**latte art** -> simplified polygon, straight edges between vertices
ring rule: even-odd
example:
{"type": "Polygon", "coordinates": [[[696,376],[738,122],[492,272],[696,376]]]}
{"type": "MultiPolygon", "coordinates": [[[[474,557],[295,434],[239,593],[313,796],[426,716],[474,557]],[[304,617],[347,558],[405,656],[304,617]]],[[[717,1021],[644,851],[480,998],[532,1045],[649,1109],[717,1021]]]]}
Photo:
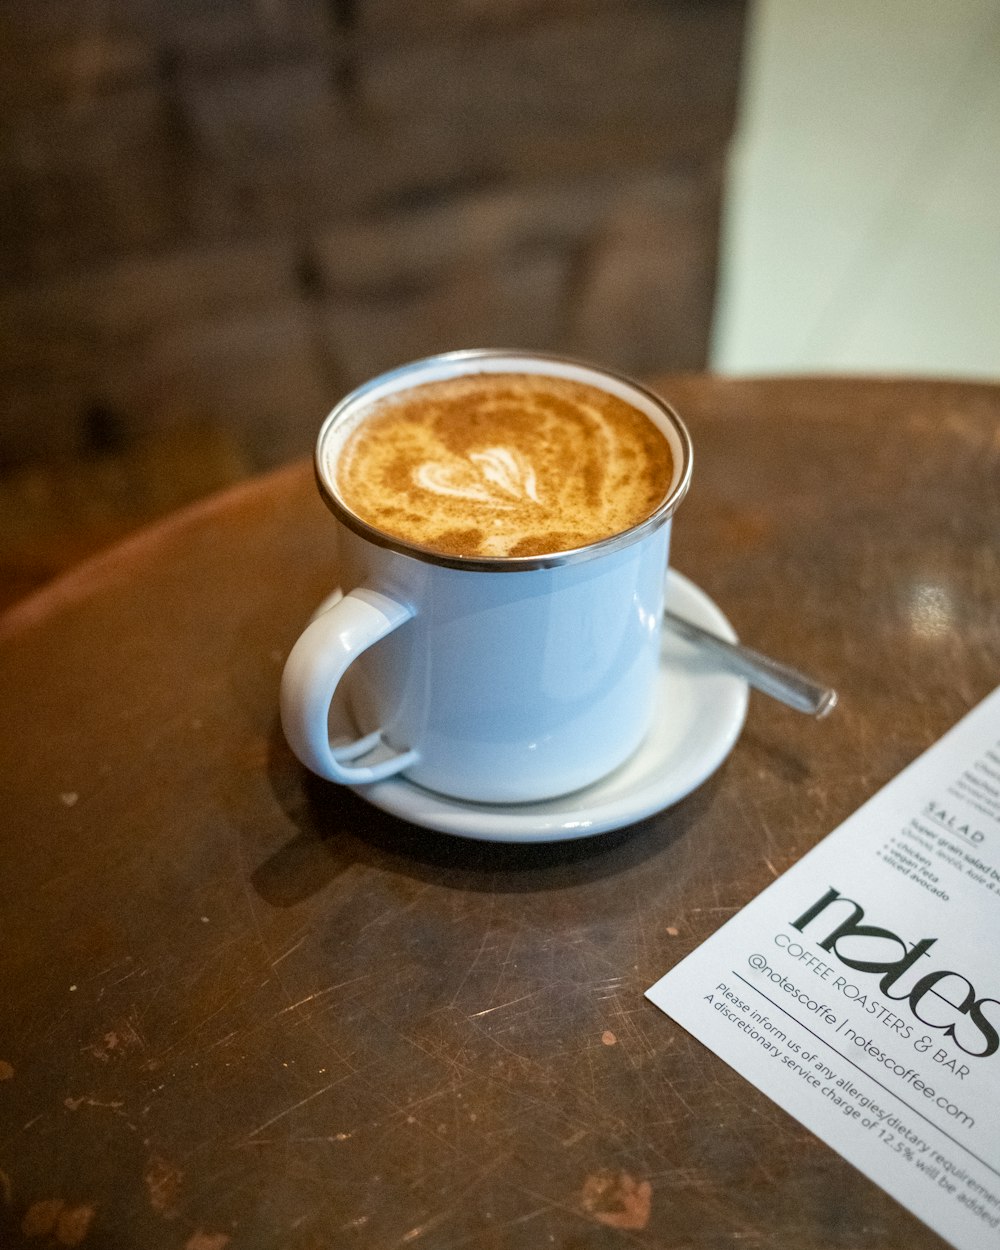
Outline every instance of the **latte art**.
{"type": "Polygon", "coordinates": [[[628,529],[650,516],[667,495],[673,471],[670,445],[656,425],[628,402],[593,386],[565,378],[531,374],[478,373],[422,384],[375,402],[362,414],[344,444],[336,466],[337,487],[345,505],[361,519],[389,535],[454,556],[513,557],[555,553],[585,546],[628,529]]]}
{"type": "Polygon", "coordinates": [[[511,508],[516,502],[531,500],[538,503],[536,476],[533,467],[515,450],[502,447],[494,447],[468,454],[471,469],[458,458],[452,463],[442,461],[426,462],[415,469],[413,475],[415,483],[422,488],[436,494],[489,503],[502,508],[511,508]]]}

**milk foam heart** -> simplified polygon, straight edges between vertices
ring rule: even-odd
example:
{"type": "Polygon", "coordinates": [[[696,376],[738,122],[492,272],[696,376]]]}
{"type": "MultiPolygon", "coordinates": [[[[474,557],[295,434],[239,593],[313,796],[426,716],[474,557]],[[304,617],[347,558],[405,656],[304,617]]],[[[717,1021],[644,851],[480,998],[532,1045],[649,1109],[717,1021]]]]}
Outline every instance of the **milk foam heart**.
{"type": "Polygon", "coordinates": [[[479,452],[470,452],[467,464],[457,459],[453,464],[442,461],[424,462],[413,471],[413,479],[418,486],[435,494],[489,503],[501,508],[511,508],[515,501],[530,500],[538,503],[536,475],[532,466],[516,450],[503,447],[491,447],[479,452]]]}

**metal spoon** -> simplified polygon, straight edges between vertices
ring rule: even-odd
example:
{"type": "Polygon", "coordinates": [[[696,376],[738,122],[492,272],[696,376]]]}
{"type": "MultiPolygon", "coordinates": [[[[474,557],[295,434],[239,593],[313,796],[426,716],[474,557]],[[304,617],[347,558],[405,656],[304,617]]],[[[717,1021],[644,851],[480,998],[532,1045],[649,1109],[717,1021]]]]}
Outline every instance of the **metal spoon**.
{"type": "Polygon", "coordinates": [[[825,717],[837,703],[837,692],[831,688],[823,686],[796,670],[743,645],[727,642],[714,634],[667,610],[663,613],[667,624],[679,635],[721,660],[726,668],[747,680],[750,685],[792,708],[820,718],[825,717]]]}

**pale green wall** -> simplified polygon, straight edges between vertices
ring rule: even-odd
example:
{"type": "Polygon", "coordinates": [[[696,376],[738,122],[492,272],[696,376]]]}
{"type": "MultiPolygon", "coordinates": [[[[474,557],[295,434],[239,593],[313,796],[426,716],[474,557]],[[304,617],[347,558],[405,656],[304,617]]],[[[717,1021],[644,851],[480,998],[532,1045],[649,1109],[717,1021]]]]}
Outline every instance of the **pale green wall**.
{"type": "Polygon", "coordinates": [[[712,365],[720,371],[735,373],[838,371],[1000,377],[1000,0],[757,0],[751,11],[740,122],[732,159],[712,365]]]}

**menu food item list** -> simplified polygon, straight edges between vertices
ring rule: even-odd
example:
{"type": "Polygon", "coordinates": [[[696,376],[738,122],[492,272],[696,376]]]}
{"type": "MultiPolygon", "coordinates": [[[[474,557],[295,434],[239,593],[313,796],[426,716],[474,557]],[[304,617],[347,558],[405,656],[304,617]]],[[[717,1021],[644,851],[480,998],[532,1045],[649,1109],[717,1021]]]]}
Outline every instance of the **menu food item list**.
{"type": "Polygon", "coordinates": [[[647,992],[653,1002],[960,1250],[1000,1244],[1000,688],[647,992]]]}

